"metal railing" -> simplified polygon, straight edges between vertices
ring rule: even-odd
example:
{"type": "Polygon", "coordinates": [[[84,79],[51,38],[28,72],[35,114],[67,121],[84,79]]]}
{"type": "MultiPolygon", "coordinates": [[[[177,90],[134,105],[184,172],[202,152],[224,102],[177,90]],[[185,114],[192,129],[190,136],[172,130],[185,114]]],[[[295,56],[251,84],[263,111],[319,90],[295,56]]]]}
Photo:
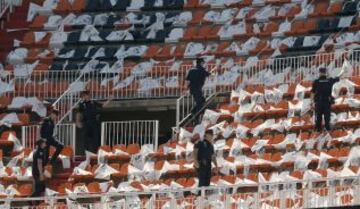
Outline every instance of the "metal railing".
{"type": "Polygon", "coordinates": [[[189,118],[191,114],[192,109],[194,108],[195,104],[193,97],[189,94],[187,93],[178,98],[176,102],[176,131],[178,131],[180,127],[181,122],[189,118]]]}
{"type": "Polygon", "coordinates": [[[0,0],[0,18],[3,17],[3,16],[8,8],[9,8],[8,0],[0,0]]]}
{"type": "MultiPolygon", "coordinates": [[[[360,206],[360,193],[359,177],[344,177],[342,178],[320,179],[305,181],[295,181],[271,183],[253,184],[240,184],[228,186],[220,186],[204,187],[200,188],[195,185],[190,189],[166,189],[144,192],[126,192],[87,194],[73,194],[69,196],[58,196],[38,198],[7,198],[5,202],[8,206],[26,202],[32,200],[40,200],[46,202],[49,208],[57,208],[59,200],[67,199],[67,206],[64,208],[115,208],[119,209],[136,208],[142,209],[163,208],[169,208],[173,209],[188,208],[200,209],[211,208],[227,209],[236,208],[244,209],[275,208],[282,209],[305,208],[322,208],[348,206],[360,206]],[[245,188],[253,188],[256,190],[248,189],[245,188]]],[[[26,207],[9,207],[13,209],[17,208],[22,209],[26,207]]]]}
{"type": "Polygon", "coordinates": [[[218,93],[216,93],[208,94],[211,92],[204,92],[205,101],[204,105],[199,112],[198,112],[194,115],[192,115],[192,111],[196,104],[193,98],[193,96],[188,93],[187,93],[180,97],[176,100],[176,125],[175,130],[172,131],[178,132],[181,125],[184,125],[184,122],[190,120],[200,114],[209,104],[212,100],[212,99],[216,97],[218,93]]]}
{"type": "Polygon", "coordinates": [[[14,96],[35,97],[42,98],[48,100],[56,100],[67,91],[71,83],[76,82],[80,75],[80,71],[34,71],[31,75],[23,76],[15,76],[15,89],[14,96]]]}
{"type": "MultiPolygon", "coordinates": [[[[223,65],[218,68],[216,74],[208,78],[204,87],[204,92],[215,93],[228,92],[248,83],[268,84],[269,85],[283,83],[292,83],[299,82],[303,80],[310,80],[314,79],[318,68],[321,66],[332,68],[340,68],[345,58],[348,59],[353,66],[358,66],[360,59],[360,50],[354,50],[352,51],[346,51],[309,55],[261,60],[240,62],[230,68],[223,65]]],[[[146,73],[134,73],[134,67],[129,67],[123,68],[121,73],[103,74],[96,72],[86,73],[83,80],[91,82],[88,86],[92,94],[94,99],[105,99],[111,97],[115,99],[149,98],[168,97],[180,97],[187,88],[185,81],[188,70],[194,67],[191,65],[181,65],[177,71],[170,71],[171,66],[151,66],[146,73]],[[170,87],[170,80],[175,78],[174,87],[170,87]]],[[[359,69],[355,68],[352,76],[360,76],[359,69]]],[[[213,69],[216,64],[208,64],[207,69],[213,69]]]]}
{"type": "Polygon", "coordinates": [[[85,90],[86,87],[81,87],[78,90],[79,87],[74,87],[76,86],[72,85],[77,83],[82,84],[82,80],[84,76],[84,74],[80,74],[74,82],[68,86],[68,87],[58,98],[53,104],[53,108],[54,107],[59,110],[59,114],[57,122],[57,124],[60,124],[65,121],[73,121],[73,109],[80,103],[81,99],[81,91],[85,90]]]}
{"type": "MultiPolygon", "coordinates": [[[[142,72],[138,72],[132,67],[125,67],[120,69],[115,73],[87,72],[82,73],[78,70],[68,71],[34,71],[30,78],[16,77],[16,95],[21,96],[38,96],[45,99],[56,99],[65,91],[67,86],[77,80],[87,82],[87,88],[91,93],[93,99],[100,100],[105,100],[110,97],[116,99],[154,98],[165,97],[180,97],[187,88],[185,83],[187,71],[193,67],[192,65],[182,65],[176,70],[172,70],[170,66],[162,66],[154,65],[147,68],[142,72]]],[[[360,50],[353,50],[351,51],[335,51],[337,52],[290,57],[268,59],[264,60],[244,61],[235,64],[235,66],[229,67],[222,65],[217,69],[216,75],[210,77],[206,82],[204,88],[204,92],[228,92],[248,83],[261,83],[269,85],[283,83],[292,83],[299,82],[303,80],[311,80],[316,77],[317,69],[321,66],[328,67],[329,69],[341,67],[345,58],[354,66],[358,66],[360,59],[360,50]]],[[[353,76],[360,76],[360,68],[355,67],[353,76]]],[[[216,64],[209,64],[207,68],[212,69],[216,64]]]]}
{"type": "Polygon", "coordinates": [[[101,127],[101,145],[109,145],[111,146],[121,144],[126,145],[135,143],[140,145],[151,144],[154,146],[154,150],[157,150],[158,145],[158,141],[159,121],[157,120],[136,120],[134,121],[118,121],[102,122],[101,127]]]}
{"type": "MultiPolygon", "coordinates": [[[[74,123],[71,123],[67,124],[57,124],[54,131],[54,135],[57,140],[62,143],[66,146],[71,146],[74,151],[76,150],[76,127],[74,123]]],[[[35,143],[39,138],[40,140],[40,125],[32,125],[30,126],[22,126],[22,145],[26,148],[30,148],[34,149],[36,147],[35,143]]]]}

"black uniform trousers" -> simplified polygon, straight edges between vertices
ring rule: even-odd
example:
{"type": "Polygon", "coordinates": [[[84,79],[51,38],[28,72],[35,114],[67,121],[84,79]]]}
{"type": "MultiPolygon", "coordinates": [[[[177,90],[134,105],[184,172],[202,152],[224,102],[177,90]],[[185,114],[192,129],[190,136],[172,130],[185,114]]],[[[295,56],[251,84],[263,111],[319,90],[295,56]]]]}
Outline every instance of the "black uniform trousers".
{"type": "Polygon", "coordinates": [[[203,93],[201,89],[191,89],[190,92],[193,97],[193,100],[194,98],[196,105],[195,103],[195,107],[191,110],[193,111],[191,111],[193,115],[196,115],[203,107],[205,103],[205,99],[203,95],[203,93]]]}
{"type": "Polygon", "coordinates": [[[45,187],[46,189],[45,182],[46,181],[40,181],[40,179],[38,175],[34,175],[33,173],[34,182],[33,180],[33,192],[31,196],[32,197],[37,197],[41,196],[42,193],[45,192],[45,187]]]}
{"type": "Polygon", "coordinates": [[[316,130],[320,132],[322,129],[322,122],[324,116],[325,124],[325,129],[329,131],[330,131],[331,105],[331,103],[329,102],[319,102],[315,103],[315,124],[316,130]]]}
{"type": "MultiPolygon", "coordinates": [[[[55,163],[57,158],[61,152],[64,147],[64,145],[58,141],[53,137],[48,137],[50,138],[46,138],[47,144],[46,151],[47,149],[47,156],[49,156],[49,152],[50,146],[54,146],[56,150],[55,149],[55,153],[52,156],[50,162],[52,164],[54,164],[55,163]]],[[[48,159],[47,157],[46,159],[48,159]]]]}
{"type": "Polygon", "coordinates": [[[210,185],[211,175],[211,164],[210,164],[206,166],[200,166],[198,170],[198,178],[199,182],[198,186],[201,187],[206,187],[210,185]]]}
{"type": "Polygon", "coordinates": [[[100,123],[96,120],[90,120],[84,122],[85,140],[85,149],[90,151],[94,153],[96,153],[98,148],[100,145],[100,130],[99,132],[100,127],[100,123]]]}

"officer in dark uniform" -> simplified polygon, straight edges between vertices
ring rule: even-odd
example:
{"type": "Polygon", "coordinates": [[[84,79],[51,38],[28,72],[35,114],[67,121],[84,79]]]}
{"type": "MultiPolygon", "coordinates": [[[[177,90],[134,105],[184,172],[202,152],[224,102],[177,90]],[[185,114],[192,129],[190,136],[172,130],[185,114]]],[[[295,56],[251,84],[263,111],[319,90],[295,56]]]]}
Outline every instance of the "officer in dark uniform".
{"type": "Polygon", "coordinates": [[[204,65],[204,61],[201,57],[196,60],[196,67],[188,72],[186,79],[188,81],[188,85],[190,92],[194,99],[196,104],[192,111],[193,116],[197,114],[202,108],[205,102],[205,99],[203,95],[202,89],[204,85],[206,78],[211,74],[202,66],[204,65]]]}
{"type": "Polygon", "coordinates": [[[36,142],[37,148],[33,154],[32,174],[33,176],[34,181],[33,192],[31,196],[32,197],[39,197],[45,190],[45,181],[44,170],[47,161],[46,148],[47,145],[45,140],[44,139],[40,139],[36,142]]]}
{"type": "Polygon", "coordinates": [[[199,141],[195,144],[193,152],[194,161],[194,165],[197,170],[199,182],[199,187],[205,187],[210,185],[210,183],[212,166],[211,162],[212,163],[213,161],[216,167],[216,173],[218,170],[218,166],[217,164],[215,152],[213,144],[213,131],[208,129],[205,133],[204,140],[199,141]]]}
{"type": "Polygon", "coordinates": [[[328,78],[327,75],[327,69],[325,68],[320,68],[319,71],[320,77],[313,82],[311,93],[312,91],[311,97],[315,105],[315,126],[317,131],[320,132],[322,131],[322,126],[321,128],[323,116],[324,117],[325,123],[325,130],[330,131],[330,127],[331,105],[333,104],[334,100],[332,96],[332,88],[335,83],[339,81],[341,76],[342,76],[344,71],[342,70],[338,76],[334,78],[328,78]]]}
{"type": "MultiPolygon", "coordinates": [[[[50,146],[53,146],[57,149],[51,158],[50,162],[53,166],[56,161],[57,157],[58,157],[64,147],[64,145],[55,139],[54,136],[55,121],[59,113],[60,112],[56,109],[51,108],[53,109],[48,110],[50,111],[49,117],[45,118],[42,123],[41,125],[40,134],[41,138],[46,140],[47,147],[46,148],[46,156],[49,157],[49,150],[50,146]]],[[[46,164],[47,162],[48,158],[47,160],[46,158],[46,164]]]]}
{"type": "Polygon", "coordinates": [[[85,149],[96,153],[98,148],[100,145],[100,120],[99,115],[100,109],[102,106],[101,104],[91,100],[90,95],[88,91],[81,92],[82,100],[79,105],[79,112],[81,115],[81,121],[82,127],[84,131],[85,143],[84,142],[85,149]]]}

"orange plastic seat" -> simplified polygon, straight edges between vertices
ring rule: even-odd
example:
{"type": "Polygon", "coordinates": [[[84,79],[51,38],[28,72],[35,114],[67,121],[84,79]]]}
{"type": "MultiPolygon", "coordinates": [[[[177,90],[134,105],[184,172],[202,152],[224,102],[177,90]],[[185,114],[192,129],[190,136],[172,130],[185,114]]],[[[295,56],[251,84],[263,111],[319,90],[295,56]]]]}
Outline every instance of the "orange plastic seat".
{"type": "Polygon", "coordinates": [[[110,164],[109,165],[109,166],[116,170],[120,171],[120,164],[118,163],[112,163],[110,164]]]}
{"type": "Polygon", "coordinates": [[[129,144],[127,147],[127,152],[131,155],[138,154],[140,152],[140,148],[139,144],[129,144]]]}
{"type": "Polygon", "coordinates": [[[185,32],[182,39],[184,41],[190,41],[194,39],[197,34],[198,34],[199,30],[197,26],[190,26],[192,27],[188,27],[185,32]]]}
{"type": "Polygon", "coordinates": [[[67,1],[69,0],[60,0],[58,3],[56,8],[54,9],[53,10],[54,13],[69,13],[71,10],[71,4],[67,1]]]}
{"type": "Polygon", "coordinates": [[[86,4],[86,0],[75,0],[73,4],[71,6],[71,11],[75,13],[79,13],[85,8],[86,4]]]}
{"type": "Polygon", "coordinates": [[[146,53],[143,57],[146,59],[150,59],[155,57],[157,53],[161,50],[161,47],[157,44],[152,44],[148,49],[146,52],[146,53]]]}
{"type": "Polygon", "coordinates": [[[0,98],[0,109],[6,108],[7,106],[11,104],[11,97],[4,95],[3,94],[0,98]]]}
{"type": "Polygon", "coordinates": [[[187,24],[195,25],[199,25],[201,23],[206,12],[205,10],[197,10],[199,11],[195,11],[193,14],[193,17],[191,21],[187,24]]]}
{"type": "Polygon", "coordinates": [[[184,9],[194,9],[198,7],[199,5],[199,0],[188,0],[186,4],[184,5],[184,9]]]}
{"type": "Polygon", "coordinates": [[[206,40],[208,36],[211,31],[212,27],[207,25],[205,26],[200,27],[197,34],[195,34],[193,38],[196,40],[206,40]]]}
{"type": "Polygon", "coordinates": [[[157,55],[156,53],[156,58],[164,60],[168,60],[169,59],[173,56],[173,52],[175,47],[174,45],[167,44],[163,46],[161,50],[157,55]]]}
{"type": "Polygon", "coordinates": [[[65,146],[62,150],[60,154],[68,157],[72,157],[74,154],[72,147],[69,146],[65,146]]]}
{"type": "Polygon", "coordinates": [[[314,12],[311,14],[309,14],[309,18],[310,17],[324,16],[328,15],[327,9],[328,11],[329,3],[326,1],[318,1],[320,2],[316,2],[314,9],[314,12]]]}
{"type": "Polygon", "coordinates": [[[21,122],[20,124],[14,124],[17,125],[26,125],[30,124],[30,118],[29,114],[25,113],[24,113],[17,114],[18,117],[21,122]]]}
{"type": "Polygon", "coordinates": [[[106,152],[112,152],[112,150],[110,146],[108,145],[103,145],[98,148],[100,151],[100,149],[106,152]]]}
{"type": "Polygon", "coordinates": [[[291,30],[287,32],[285,32],[285,35],[290,36],[297,35],[301,33],[300,30],[304,29],[305,28],[304,23],[304,21],[300,20],[296,20],[298,21],[293,21],[291,25],[291,30]]]}
{"type": "Polygon", "coordinates": [[[31,184],[24,184],[20,186],[19,185],[18,192],[20,193],[20,197],[27,197],[31,196],[32,192],[33,185],[31,184]]]}
{"type": "Polygon", "coordinates": [[[87,185],[87,186],[89,193],[100,193],[102,192],[100,186],[101,185],[97,182],[92,182],[87,185]]]}
{"type": "Polygon", "coordinates": [[[40,30],[43,29],[44,24],[47,22],[48,18],[48,16],[44,15],[40,15],[36,16],[32,23],[28,26],[32,29],[40,30]]]}
{"type": "Polygon", "coordinates": [[[343,3],[344,2],[335,2],[331,4],[329,8],[328,13],[331,15],[335,15],[340,12],[342,11],[343,3]]]}
{"type": "Polygon", "coordinates": [[[116,176],[127,176],[128,174],[128,168],[129,164],[127,163],[126,163],[121,166],[119,174],[115,175],[116,176]]]}
{"type": "Polygon", "coordinates": [[[279,28],[279,24],[276,22],[272,21],[268,23],[267,23],[264,28],[264,31],[259,34],[261,36],[271,36],[273,32],[277,32],[279,28]]]}

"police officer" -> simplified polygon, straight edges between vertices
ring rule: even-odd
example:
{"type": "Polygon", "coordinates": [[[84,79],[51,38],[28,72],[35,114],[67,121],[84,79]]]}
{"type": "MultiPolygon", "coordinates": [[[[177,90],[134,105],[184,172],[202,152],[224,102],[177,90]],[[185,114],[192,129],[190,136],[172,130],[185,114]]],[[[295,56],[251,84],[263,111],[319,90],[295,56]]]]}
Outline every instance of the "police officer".
{"type": "MultiPolygon", "coordinates": [[[[203,108],[205,101],[205,99],[203,95],[202,89],[205,83],[206,78],[208,77],[215,68],[209,72],[208,73],[204,67],[203,68],[204,63],[204,59],[199,57],[196,61],[196,67],[188,72],[186,79],[188,81],[188,85],[190,92],[190,93],[195,101],[196,105],[195,106],[192,110],[192,115],[194,116],[199,113],[199,111],[203,108]]],[[[194,118],[197,120],[198,117],[194,118]]]]}
{"type": "MultiPolygon", "coordinates": [[[[40,134],[41,138],[46,140],[46,156],[49,157],[49,150],[50,146],[55,146],[56,150],[51,158],[50,162],[53,166],[56,161],[57,158],[61,152],[64,147],[63,144],[56,140],[54,137],[55,120],[56,120],[59,113],[60,112],[56,109],[53,108],[49,110],[50,112],[49,117],[45,118],[42,123],[41,125],[40,134]]],[[[46,162],[46,164],[48,159],[47,157],[46,162]]]]}
{"type": "Polygon", "coordinates": [[[47,145],[45,140],[44,139],[40,139],[36,142],[37,148],[33,155],[32,173],[34,181],[33,192],[31,196],[32,197],[39,197],[45,190],[45,182],[44,169],[47,161],[46,148],[47,145]]]}
{"type": "Polygon", "coordinates": [[[198,186],[201,187],[205,187],[210,185],[211,174],[212,164],[211,164],[213,161],[216,167],[216,173],[218,170],[218,166],[217,164],[215,152],[213,144],[213,131],[208,129],[205,133],[204,140],[201,140],[196,143],[194,147],[193,154],[194,162],[194,166],[197,170],[199,182],[198,186]]]}
{"type": "Polygon", "coordinates": [[[85,134],[85,141],[84,146],[85,144],[85,149],[95,153],[100,145],[100,126],[99,111],[102,106],[102,105],[90,99],[90,95],[88,91],[85,91],[81,93],[82,100],[79,105],[79,111],[82,117],[78,120],[81,120],[82,127],[84,130],[85,134]]]}
{"type": "Polygon", "coordinates": [[[327,69],[325,68],[320,68],[319,70],[319,74],[320,74],[319,78],[314,81],[312,85],[311,96],[312,100],[315,107],[315,126],[317,131],[320,132],[322,131],[322,126],[321,128],[323,116],[324,117],[325,123],[325,129],[330,132],[330,127],[331,105],[333,104],[334,100],[332,96],[332,88],[335,83],[339,81],[345,70],[341,70],[340,74],[337,77],[333,78],[328,78],[327,75],[327,69]]]}

